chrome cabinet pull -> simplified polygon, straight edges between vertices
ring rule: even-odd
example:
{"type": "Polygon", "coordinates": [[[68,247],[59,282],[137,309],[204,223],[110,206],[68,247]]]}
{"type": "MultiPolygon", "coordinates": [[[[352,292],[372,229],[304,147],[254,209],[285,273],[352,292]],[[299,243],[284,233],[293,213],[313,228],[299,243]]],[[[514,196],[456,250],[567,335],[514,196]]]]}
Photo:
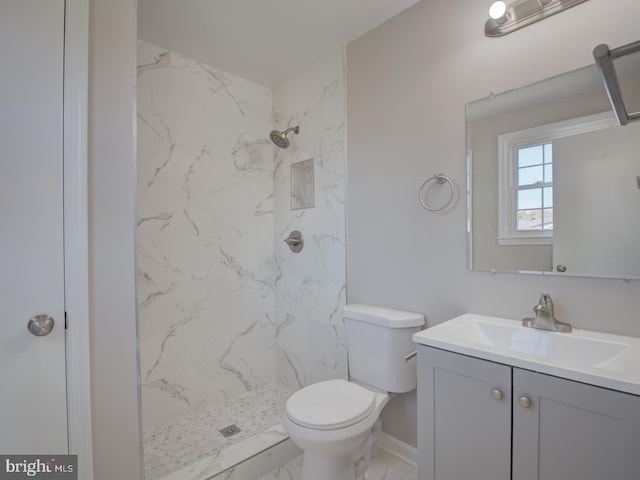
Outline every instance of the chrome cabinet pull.
{"type": "Polygon", "coordinates": [[[493,399],[499,401],[503,400],[504,396],[502,391],[498,389],[495,389],[491,391],[491,395],[493,399]]]}

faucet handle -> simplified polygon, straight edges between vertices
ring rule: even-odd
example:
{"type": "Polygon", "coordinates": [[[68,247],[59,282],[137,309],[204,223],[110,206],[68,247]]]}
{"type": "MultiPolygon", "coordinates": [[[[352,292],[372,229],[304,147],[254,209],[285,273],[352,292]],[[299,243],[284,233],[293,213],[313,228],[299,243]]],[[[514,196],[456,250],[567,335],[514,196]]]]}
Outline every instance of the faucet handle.
{"type": "Polygon", "coordinates": [[[538,303],[532,310],[536,313],[543,311],[550,313],[553,317],[553,312],[554,306],[551,297],[548,293],[542,293],[538,303]]]}

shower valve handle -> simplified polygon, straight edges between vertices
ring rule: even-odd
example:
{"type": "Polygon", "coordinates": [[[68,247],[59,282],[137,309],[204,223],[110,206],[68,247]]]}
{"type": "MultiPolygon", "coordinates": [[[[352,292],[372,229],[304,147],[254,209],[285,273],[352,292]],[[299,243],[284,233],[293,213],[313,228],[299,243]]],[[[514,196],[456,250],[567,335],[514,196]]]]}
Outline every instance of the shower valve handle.
{"type": "Polygon", "coordinates": [[[302,239],[292,238],[288,238],[284,240],[283,240],[287,245],[292,246],[297,246],[303,243],[303,241],[302,239]]]}
{"type": "Polygon", "coordinates": [[[284,241],[289,247],[291,251],[295,253],[299,253],[302,249],[304,245],[304,240],[300,231],[294,230],[289,234],[288,238],[284,239],[284,241]]]}

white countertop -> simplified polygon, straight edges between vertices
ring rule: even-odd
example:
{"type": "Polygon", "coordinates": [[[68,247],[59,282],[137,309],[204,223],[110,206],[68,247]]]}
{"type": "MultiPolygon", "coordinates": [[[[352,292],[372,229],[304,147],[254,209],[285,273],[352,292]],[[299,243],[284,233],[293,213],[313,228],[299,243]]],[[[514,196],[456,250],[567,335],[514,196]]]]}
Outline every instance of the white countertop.
{"type": "Polygon", "coordinates": [[[416,343],[509,365],[632,394],[640,395],[640,338],[575,329],[570,333],[559,333],[523,327],[521,321],[468,313],[414,334],[413,339],[416,343]]]}

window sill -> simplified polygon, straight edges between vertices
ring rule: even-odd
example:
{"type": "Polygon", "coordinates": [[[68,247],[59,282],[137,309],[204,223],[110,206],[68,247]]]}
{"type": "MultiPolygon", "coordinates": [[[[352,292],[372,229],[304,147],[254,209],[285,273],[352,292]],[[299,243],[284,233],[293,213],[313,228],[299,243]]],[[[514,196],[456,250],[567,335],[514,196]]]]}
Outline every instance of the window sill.
{"type": "Polygon", "coordinates": [[[544,245],[553,245],[553,237],[539,237],[524,236],[520,237],[497,237],[496,239],[499,245],[504,246],[516,246],[521,245],[521,246],[544,245]]]}

